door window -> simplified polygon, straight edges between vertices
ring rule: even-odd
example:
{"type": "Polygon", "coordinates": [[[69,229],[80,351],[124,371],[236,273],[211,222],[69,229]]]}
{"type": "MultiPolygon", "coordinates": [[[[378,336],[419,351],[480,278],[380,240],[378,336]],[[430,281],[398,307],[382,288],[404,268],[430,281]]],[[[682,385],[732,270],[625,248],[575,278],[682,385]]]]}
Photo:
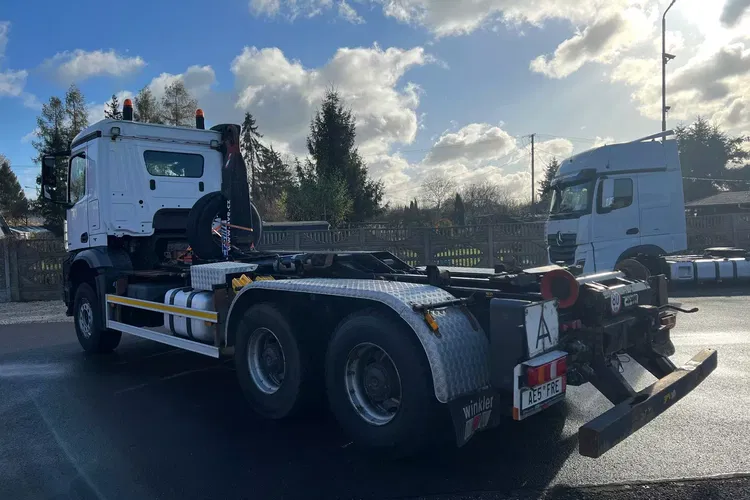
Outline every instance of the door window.
{"type": "Polygon", "coordinates": [[[72,205],[76,203],[85,195],[86,187],[86,156],[82,153],[71,158],[70,165],[69,194],[69,201],[72,205]]]}
{"type": "Polygon", "coordinates": [[[629,178],[619,178],[617,179],[603,179],[600,183],[597,199],[597,211],[601,213],[628,207],[633,203],[633,181],[629,178]]]}

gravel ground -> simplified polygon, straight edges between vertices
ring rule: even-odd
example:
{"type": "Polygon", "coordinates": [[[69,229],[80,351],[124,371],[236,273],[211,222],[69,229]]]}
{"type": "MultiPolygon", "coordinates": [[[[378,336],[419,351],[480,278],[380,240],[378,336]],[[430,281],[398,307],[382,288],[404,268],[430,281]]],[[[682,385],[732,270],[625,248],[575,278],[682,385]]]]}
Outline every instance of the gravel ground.
{"type": "Polygon", "coordinates": [[[65,307],[62,301],[11,302],[7,303],[0,303],[0,325],[11,325],[27,323],[38,323],[69,322],[73,319],[65,315],[65,307]]]}

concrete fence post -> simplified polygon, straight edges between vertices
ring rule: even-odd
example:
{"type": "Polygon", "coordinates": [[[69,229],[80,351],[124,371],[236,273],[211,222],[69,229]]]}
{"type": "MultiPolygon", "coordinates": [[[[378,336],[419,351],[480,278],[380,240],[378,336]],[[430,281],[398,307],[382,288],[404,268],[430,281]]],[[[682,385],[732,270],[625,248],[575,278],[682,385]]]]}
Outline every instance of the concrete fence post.
{"type": "Polygon", "coordinates": [[[3,238],[0,242],[2,246],[3,262],[3,276],[0,277],[2,280],[4,292],[0,296],[0,302],[9,301],[11,300],[11,282],[10,273],[9,238],[3,238]]]}
{"type": "Polygon", "coordinates": [[[15,240],[13,241],[8,241],[8,245],[7,247],[9,258],[9,264],[10,292],[10,301],[21,301],[20,286],[20,280],[18,264],[18,259],[19,241],[15,240]]]}

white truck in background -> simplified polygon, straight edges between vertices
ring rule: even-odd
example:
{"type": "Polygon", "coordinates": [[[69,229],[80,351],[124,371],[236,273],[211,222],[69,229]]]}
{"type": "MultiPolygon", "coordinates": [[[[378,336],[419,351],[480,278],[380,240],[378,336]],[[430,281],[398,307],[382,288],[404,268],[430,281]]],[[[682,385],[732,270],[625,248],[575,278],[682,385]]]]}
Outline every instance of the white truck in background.
{"type": "Polygon", "coordinates": [[[704,348],[684,367],[676,367],[668,358],[676,351],[669,337],[679,309],[669,304],[665,276],[635,279],[626,271],[577,276],[559,265],[524,270],[412,267],[387,251],[312,251],[264,252],[258,245],[262,221],[250,202],[246,168],[239,149],[240,126],[231,124],[204,129],[202,112],[196,113],[196,129],[133,122],[132,104],[126,99],[122,120],[102,120],[78,134],[67,150],[43,156],[41,196],[68,207],[63,300],[73,318],[79,342],[87,353],[107,353],[117,348],[124,333],[215,358],[233,358],[240,387],[256,414],[280,420],[326,400],[337,422],[356,445],[400,455],[414,453],[448,437],[461,447],[479,431],[497,426],[504,419],[524,420],[565,400],[567,387],[590,383],[615,405],[578,429],[580,453],[597,458],[668,409],[698,386],[717,366],[717,351],[704,348]],[[619,355],[626,354],[659,379],[651,386],[637,392],[619,372],[619,355]]]}
{"type": "Polygon", "coordinates": [[[581,266],[584,273],[594,273],[636,266],[651,275],[664,274],[673,282],[715,281],[750,279],[750,261],[747,250],[732,248],[710,248],[697,255],[678,255],[688,249],[682,175],[677,144],[673,131],[666,131],[625,143],[607,145],[580,153],[562,162],[552,183],[553,195],[545,230],[549,261],[556,264],[581,266]]]}

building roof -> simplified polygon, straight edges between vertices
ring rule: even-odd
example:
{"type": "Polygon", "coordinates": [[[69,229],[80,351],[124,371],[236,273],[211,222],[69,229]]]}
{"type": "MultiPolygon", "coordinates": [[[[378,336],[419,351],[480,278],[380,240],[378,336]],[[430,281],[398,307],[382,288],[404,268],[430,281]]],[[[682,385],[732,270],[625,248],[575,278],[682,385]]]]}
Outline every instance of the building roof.
{"type": "Polygon", "coordinates": [[[750,204],[750,191],[729,191],[720,193],[701,199],[692,201],[685,204],[686,207],[700,207],[722,205],[729,205],[750,204]]]}

